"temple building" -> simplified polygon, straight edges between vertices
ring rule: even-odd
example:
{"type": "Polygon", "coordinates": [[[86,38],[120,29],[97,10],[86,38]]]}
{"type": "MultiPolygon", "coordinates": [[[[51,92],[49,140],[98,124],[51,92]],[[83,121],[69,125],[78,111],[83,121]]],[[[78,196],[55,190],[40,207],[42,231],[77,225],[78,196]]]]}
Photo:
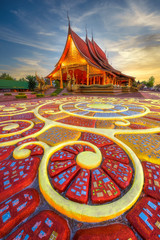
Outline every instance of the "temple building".
{"type": "Polygon", "coordinates": [[[63,82],[70,80],[74,81],[75,84],[84,85],[89,85],[96,84],[105,85],[110,83],[114,85],[127,86],[131,87],[136,78],[128,76],[113,68],[109,63],[105,53],[98,45],[94,40],[92,36],[91,42],[88,38],[86,33],[86,39],[84,42],[71,28],[70,23],[69,23],[67,39],[65,47],[61,57],[56,65],[54,70],[46,77],[50,79],[51,86],[53,80],[60,80],[60,87],[63,88],[63,82]]]}

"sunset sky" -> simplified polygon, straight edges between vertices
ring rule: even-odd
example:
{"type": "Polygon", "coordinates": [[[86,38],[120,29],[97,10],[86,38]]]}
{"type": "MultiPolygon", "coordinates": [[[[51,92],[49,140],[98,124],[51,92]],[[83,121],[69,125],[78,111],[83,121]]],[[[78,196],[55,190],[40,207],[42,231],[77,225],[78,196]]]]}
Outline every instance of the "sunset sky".
{"type": "Polygon", "coordinates": [[[110,65],[126,74],[136,77],[136,80],[148,80],[150,76],[155,76],[156,84],[160,83],[160,0],[91,0],[0,0],[0,73],[6,72],[18,79],[29,74],[34,75],[36,71],[38,75],[44,77],[50,73],[59,59],[63,51],[66,42],[68,26],[67,13],[68,10],[72,28],[81,38],[85,39],[86,31],[86,27],[88,32],[88,37],[91,38],[93,33],[94,39],[98,44],[106,52],[110,65]]]}

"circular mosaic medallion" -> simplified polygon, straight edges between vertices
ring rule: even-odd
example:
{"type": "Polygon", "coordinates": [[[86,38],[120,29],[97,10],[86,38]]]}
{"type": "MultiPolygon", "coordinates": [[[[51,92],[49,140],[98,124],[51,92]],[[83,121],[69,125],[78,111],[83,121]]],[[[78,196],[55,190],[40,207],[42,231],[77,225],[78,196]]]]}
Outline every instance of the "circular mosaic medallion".
{"type": "Polygon", "coordinates": [[[138,159],[129,157],[123,149],[114,142],[105,137],[91,133],[82,133],[81,140],[67,143],[63,143],[56,147],[52,148],[42,160],[39,172],[39,178],[40,188],[44,196],[49,203],[63,214],[81,221],[94,222],[98,222],[113,218],[121,214],[134,204],[135,201],[141,192],[143,183],[137,188],[136,185],[137,173],[139,176],[140,182],[143,181],[143,172],[138,159]]]}

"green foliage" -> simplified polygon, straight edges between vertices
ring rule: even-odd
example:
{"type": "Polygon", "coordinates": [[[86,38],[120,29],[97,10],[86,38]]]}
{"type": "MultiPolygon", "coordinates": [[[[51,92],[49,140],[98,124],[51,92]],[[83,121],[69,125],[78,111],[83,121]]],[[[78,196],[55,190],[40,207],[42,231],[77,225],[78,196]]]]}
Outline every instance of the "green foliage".
{"type": "Polygon", "coordinates": [[[28,87],[30,91],[34,91],[34,90],[36,87],[36,77],[34,76],[28,75],[29,76],[26,76],[27,81],[28,79],[28,87]]]}
{"type": "MultiPolygon", "coordinates": [[[[55,87],[56,88],[60,88],[60,80],[55,80],[54,79],[53,84],[55,87]]],[[[67,87],[66,86],[66,83],[64,81],[63,83],[63,88],[67,87]]],[[[50,84],[50,79],[48,84],[49,86],[50,84]]]]}
{"type": "Polygon", "coordinates": [[[15,97],[18,99],[27,98],[27,96],[25,95],[16,95],[15,97]]]}
{"type": "Polygon", "coordinates": [[[80,85],[80,88],[113,88],[113,84],[99,85],[101,84],[93,84],[91,85],[80,85]]]}
{"type": "Polygon", "coordinates": [[[55,80],[54,83],[56,88],[60,88],[60,81],[59,80],[55,80]]]}
{"type": "Polygon", "coordinates": [[[70,95],[68,93],[65,93],[61,94],[65,96],[66,95],[70,95]]]}
{"type": "Polygon", "coordinates": [[[146,85],[146,86],[150,88],[154,86],[155,78],[152,76],[151,76],[148,81],[146,85]]]}
{"type": "Polygon", "coordinates": [[[25,95],[25,93],[21,92],[19,92],[18,95],[25,95]]]}
{"type": "Polygon", "coordinates": [[[45,95],[41,93],[39,93],[35,95],[37,96],[35,97],[44,97],[45,95]]]}
{"type": "Polygon", "coordinates": [[[45,84],[48,85],[50,85],[50,79],[46,78],[43,80],[45,80],[45,84]]]}
{"type": "Polygon", "coordinates": [[[19,81],[24,82],[25,81],[26,83],[26,79],[24,78],[20,78],[19,81]]]}
{"type": "Polygon", "coordinates": [[[128,89],[128,86],[122,86],[122,89],[128,89]]]}
{"type": "Polygon", "coordinates": [[[12,94],[10,93],[4,93],[4,96],[12,96],[12,94]]]}
{"type": "Polygon", "coordinates": [[[57,93],[53,92],[52,94],[51,92],[51,96],[57,96],[57,93]]]}
{"type": "Polygon", "coordinates": [[[145,85],[147,85],[147,82],[145,81],[140,82],[145,85]]]}
{"type": "Polygon", "coordinates": [[[135,81],[134,81],[132,85],[133,87],[137,87],[137,86],[139,83],[135,81]]]}
{"type": "Polygon", "coordinates": [[[59,94],[63,89],[58,88],[53,92],[59,94]]]}
{"type": "Polygon", "coordinates": [[[15,78],[11,77],[9,74],[3,73],[0,75],[0,79],[11,80],[15,80],[15,78]]]}
{"type": "Polygon", "coordinates": [[[152,76],[151,76],[148,81],[142,81],[141,84],[143,84],[149,88],[153,87],[154,86],[155,78],[152,76]]]}

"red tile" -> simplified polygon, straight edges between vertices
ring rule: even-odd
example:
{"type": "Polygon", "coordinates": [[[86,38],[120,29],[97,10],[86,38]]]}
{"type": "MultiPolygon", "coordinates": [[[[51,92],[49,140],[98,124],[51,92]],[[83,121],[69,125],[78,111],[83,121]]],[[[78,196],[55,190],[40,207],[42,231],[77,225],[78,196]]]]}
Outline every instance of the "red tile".
{"type": "Polygon", "coordinates": [[[103,170],[99,168],[92,170],[91,185],[91,197],[92,203],[96,204],[97,203],[102,203],[110,201],[118,197],[121,193],[118,187],[103,170]]]}
{"type": "Polygon", "coordinates": [[[61,150],[60,150],[56,152],[51,156],[51,161],[52,161],[63,160],[61,161],[66,160],[73,160],[75,157],[75,155],[65,151],[61,150]]]}
{"type": "Polygon", "coordinates": [[[145,239],[150,240],[154,239],[155,240],[159,240],[160,238],[160,202],[152,198],[147,197],[143,197],[145,198],[142,198],[126,216],[129,221],[139,234],[145,239]]]}
{"type": "Polygon", "coordinates": [[[89,186],[90,176],[90,171],[88,170],[82,169],[76,178],[67,191],[66,196],[67,197],[72,200],[76,202],[83,203],[85,203],[85,205],[88,201],[89,186]]]}
{"type": "Polygon", "coordinates": [[[115,144],[110,146],[105,146],[101,148],[101,151],[104,158],[111,159],[118,161],[122,163],[128,164],[129,163],[129,159],[127,155],[122,148],[119,147],[119,146],[115,144]]]}
{"type": "Polygon", "coordinates": [[[98,147],[100,147],[113,144],[113,142],[109,139],[106,137],[101,136],[101,135],[90,133],[84,132],[86,133],[82,133],[81,138],[82,141],[87,141],[97,146],[98,147]]]}
{"type": "Polygon", "coordinates": [[[20,191],[31,184],[35,178],[36,177],[39,164],[40,160],[38,157],[28,157],[28,158],[20,160],[7,160],[9,161],[4,160],[0,162],[0,193],[1,191],[0,198],[0,202],[4,201],[6,199],[16,193],[20,191]]]}
{"type": "Polygon", "coordinates": [[[145,179],[144,188],[144,192],[148,195],[156,199],[160,200],[160,165],[155,164],[148,162],[142,162],[142,164],[144,172],[145,179]]]}
{"type": "Polygon", "coordinates": [[[135,235],[131,229],[127,226],[123,224],[111,224],[111,225],[100,227],[91,228],[78,230],[73,238],[73,240],[137,240],[136,236],[135,235]]]}
{"type": "Polygon", "coordinates": [[[16,146],[8,146],[4,147],[0,147],[0,161],[5,159],[8,158],[13,151],[15,147],[16,146]]]}
{"type": "Polygon", "coordinates": [[[115,181],[117,185],[123,189],[125,189],[130,183],[132,176],[132,169],[129,165],[123,164],[117,161],[105,159],[102,165],[103,170],[115,181]]]}
{"type": "Polygon", "coordinates": [[[52,183],[55,189],[56,189],[60,192],[66,191],[65,190],[70,183],[75,177],[79,171],[80,169],[80,167],[76,165],[68,169],[62,173],[61,173],[55,177],[53,179],[52,183]]]}
{"type": "Polygon", "coordinates": [[[27,189],[23,191],[6,200],[6,201],[1,204],[0,205],[0,238],[6,235],[7,234],[24,219],[31,215],[32,214],[38,206],[40,201],[38,192],[34,189],[27,189]]]}
{"type": "Polygon", "coordinates": [[[69,240],[70,238],[70,230],[68,226],[67,221],[53,212],[48,210],[46,210],[41,212],[29,220],[20,227],[12,234],[6,239],[8,240],[25,239],[41,239],[46,240],[50,239],[63,240],[69,240]]]}
{"type": "Polygon", "coordinates": [[[62,172],[72,166],[76,165],[76,164],[75,160],[68,160],[66,161],[56,161],[52,162],[49,164],[49,168],[47,169],[49,169],[49,173],[50,177],[54,177],[55,176],[61,172],[62,172]]]}

